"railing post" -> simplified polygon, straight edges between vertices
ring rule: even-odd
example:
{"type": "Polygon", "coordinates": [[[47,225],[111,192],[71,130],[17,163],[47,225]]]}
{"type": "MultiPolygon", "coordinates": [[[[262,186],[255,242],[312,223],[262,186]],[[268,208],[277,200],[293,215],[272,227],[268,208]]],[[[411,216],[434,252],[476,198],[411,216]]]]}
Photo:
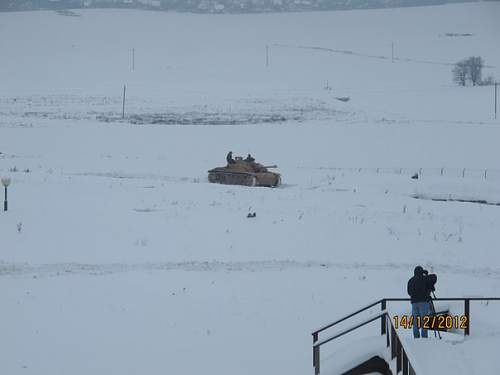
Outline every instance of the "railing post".
{"type": "Polygon", "coordinates": [[[318,333],[316,332],[314,333],[313,334],[313,367],[317,366],[316,365],[315,360],[314,344],[318,341],[318,333]]]}
{"type": "Polygon", "coordinates": [[[402,346],[398,336],[396,336],[396,365],[397,363],[396,369],[396,373],[399,373],[402,369],[402,346]]]}
{"type": "Polygon", "coordinates": [[[315,375],[319,375],[320,373],[320,347],[318,346],[314,346],[313,349],[313,355],[314,373],[315,375]]]}
{"type": "Polygon", "coordinates": [[[409,375],[408,372],[408,358],[406,353],[403,347],[403,375],[409,375]]]}
{"type": "Polygon", "coordinates": [[[470,299],[465,299],[464,312],[464,314],[466,318],[466,324],[467,322],[464,332],[464,336],[469,336],[470,334],[470,299]]]}
{"type": "Polygon", "coordinates": [[[394,328],[391,323],[391,360],[395,358],[396,356],[396,332],[394,328]]]}
{"type": "MultiPolygon", "coordinates": [[[[381,318],[381,335],[383,335],[387,333],[386,330],[386,316],[384,313],[381,318]]],[[[381,301],[381,311],[384,311],[386,308],[386,301],[387,300],[383,299],[381,301]]]]}
{"type": "MultiPolygon", "coordinates": [[[[386,318],[386,333],[385,331],[386,339],[386,347],[389,348],[390,346],[390,341],[388,324],[388,320],[386,318]]],[[[391,326],[392,328],[392,323],[391,326]]]]}

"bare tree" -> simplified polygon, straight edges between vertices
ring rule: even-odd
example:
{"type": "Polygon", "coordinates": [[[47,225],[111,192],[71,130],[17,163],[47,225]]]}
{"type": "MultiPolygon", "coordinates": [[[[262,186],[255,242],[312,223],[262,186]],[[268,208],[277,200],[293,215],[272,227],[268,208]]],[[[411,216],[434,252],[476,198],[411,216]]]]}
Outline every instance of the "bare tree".
{"type": "Polygon", "coordinates": [[[482,84],[482,69],[484,66],[484,61],[481,57],[477,56],[473,56],[466,59],[461,60],[455,64],[452,70],[453,76],[453,81],[459,85],[466,86],[468,79],[472,84],[474,86],[482,84]]]}
{"type": "Polygon", "coordinates": [[[477,56],[473,56],[468,59],[467,60],[468,74],[473,86],[479,85],[481,83],[482,77],[482,69],[484,65],[484,61],[481,57],[477,56]]]}
{"type": "Polygon", "coordinates": [[[453,77],[453,81],[459,85],[464,86],[465,86],[467,81],[468,75],[467,73],[468,69],[467,62],[466,60],[462,60],[458,62],[457,62],[454,67],[452,71],[453,77]]]}

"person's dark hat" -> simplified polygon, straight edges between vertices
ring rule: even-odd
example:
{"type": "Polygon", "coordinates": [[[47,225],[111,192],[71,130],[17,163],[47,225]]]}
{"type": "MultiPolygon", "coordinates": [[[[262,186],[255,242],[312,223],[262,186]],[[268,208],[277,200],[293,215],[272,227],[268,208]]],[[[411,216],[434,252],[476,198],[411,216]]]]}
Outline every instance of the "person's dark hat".
{"type": "Polygon", "coordinates": [[[414,274],[415,276],[419,275],[423,275],[424,274],[424,270],[422,266],[418,265],[420,266],[416,266],[414,270],[414,274]]]}

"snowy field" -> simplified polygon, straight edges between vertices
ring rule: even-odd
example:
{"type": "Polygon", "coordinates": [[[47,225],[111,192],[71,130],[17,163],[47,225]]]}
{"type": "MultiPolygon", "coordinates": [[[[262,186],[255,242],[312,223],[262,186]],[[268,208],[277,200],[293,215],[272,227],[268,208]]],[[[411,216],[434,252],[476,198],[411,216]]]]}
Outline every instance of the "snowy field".
{"type": "MultiPolygon", "coordinates": [[[[438,297],[499,296],[500,278],[497,231],[500,225],[500,196],[500,120],[493,120],[493,87],[457,87],[450,82],[453,62],[475,54],[486,60],[484,75],[500,76],[500,2],[431,7],[337,12],[245,15],[199,15],[119,10],[78,10],[79,17],[68,17],[52,12],[0,13],[0,176],[11,176],[8,213],[0,212],[0,374],[32,374],[179,374],[311,374],[311,332],[320,326],[382,297],[406,297],[406,283],[418,263],[438,274],[438,297]],[[261,163],[278,165],[284,185],[275,189],[208,184],[206,170],[224,164],[229,149],[238,155],[253,154],[261,163]],[[127,85],[126,116],[121,119],[123,85],[127,85]],[[491,205],[433,199],[487,200],[491,205]],[[446,33],[469,33],[473,36],[450,36],[446,33]],[[420,180],[409,178],[422,168],[420,180]],[[266,44],[269,48],[269,64],[266,68],[266,44]],[[350,97],[347,103],[335,98],[350,97]]],[[[437,374],[500,374],[491,349],[500,345],[499,303],[473,304],[470,341],[461,342],[462,360],[447,373],[441,363],[433,367],[437,374]],[[476,353],[486,353],[482,367],[472,365],[476,353]]],[[[378,323],[358,335],[378,333],[378,323]]],[[[394,305],[394,311],[408,311],[407,305],[394,305]]]]}

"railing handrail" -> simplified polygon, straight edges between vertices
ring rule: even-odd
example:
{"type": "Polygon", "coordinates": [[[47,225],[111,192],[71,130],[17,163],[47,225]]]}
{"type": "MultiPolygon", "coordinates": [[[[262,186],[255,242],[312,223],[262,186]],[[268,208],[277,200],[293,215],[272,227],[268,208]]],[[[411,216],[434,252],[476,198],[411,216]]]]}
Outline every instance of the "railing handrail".
{"type": "MultiPolygon", "coordinates": [[[[389,346],[389,335],[388,324],[390,324],[391,332],[391,338],[390,342],[391,348],[391,358],[398,357],[397,374],[404,367],[407,374],[415,375],[415,371],[408,357],[408,353],[403,346],[396,329],[394,327],[389,313],[387,309],[387,302],[396,302],[411,301],[411,298],[383,298],[351,313],[313,332],[313,365],[316,375],[320,374],[320,347],[329,342],[376,320],[381,318],[381,335],[387,335],[387,346],[389,346]],[[377,314],[366,319],[356,325],[346,328],[334,335],[319,341],[319,333],[324,331],[373,307],[379,304],[381,305],[381,311],[377,314]],[[393,340],[396,340],[396,346],[394,346],[393,340]]],[[[469,297],[431,298],[432,301],[464,301],[464,314],[467,318],[467,324],[464,330],[464,336],[470,335],[470,327],[469,323],[470,311],[470,301],[500,301],[500,297],[474,297],[469,297]]]]}
{"type": "MultiPolygon", "coordinates": [[[[500,302],[500,297],[454,297],[446,298],[448,297],[443,298],[440,297],[436,298],[432,298],[432,301],[463,301],[467,300],[474,301],[480,301],[499,300],[500,302]]],[[[388,302],[409,301],[412,299],[410,298],[383,298],[382,300],[388,301],[388,302]]]]}
{"type": "Polygon", "coordinates": [[[313,366],[315,370],[315,375],[320,375],[320,347],[325,344],[331,341],[355,330],[376,320],[381,319],[382,323],[386,328],[383,334],[386,334],[386,346],[391,348],[391,359],[397,358],[397,374],[404,367],[408,370],[403,374],[408,374],[415,375],[414,365],[408,356],[408,350],[404,348],[403,344],[395,328],[387,310],[384,310],[372,317],[363,321],[356,325],[345,329],[335,335],[313,344],[313,366]]]}
{"type": "Polygon", "coordinates": [[[384,315],[388,315],[388,314],[387,310],[383,310],[378,314],[370,318],[364,320],[358,324],[354,326],[345,329],[336,334],[313,344],[313,348],[314,347],[320,346],[329,342],[348,333],[357,329],[378,319],[379,319],[384,315]]]}
{"type": "MultiPolygon", "coordinates": [[[[315,336],[324,331],[346,320],[379,304],[383,304],[385,302],[398,302],[411,301],[411,298],[399,298],[383,298],[374,302],[343,317],[331,323],[327,324],[316,330],[312,332],[312,335],[315,336]]],[[[500,301],[500,297],[452,297],[448,298],[432,298],[433,301],[463,301],[467,300],[472,301],[500,301]]]]}
{"type": "Polygon", "coordinates": [[[374,302],[356,311],[345,316],[338,320],[328,324],[318,329],[311,334],[317,334],[338,324],[364,311],[381,303],[382,299],[374,302]]]}
{"type": "MultiPolygon", "coordinates": [[[[385,317],[385,324],[390,327],[390,333],[388,327],[387,328],[385,333],[387,337],[387,347],[391,349],[391,360],[396,359],[396,374],[399,374],[400,370],[405,374],[416,375],[415,367],[416,363],[415,358],[412,352],[405,348],[396,328],[395,328],[391,318],[388,312],[385,317]],[[399,354],[397,348],[398,344],[400,347],[399,354]],[[396,340],[395,344],[393,337],[396,340]],[[389,341],[389,336],[391,337],[389,341]]],[[[416,371],[420,374],[423,373],[416,371]]]]}

